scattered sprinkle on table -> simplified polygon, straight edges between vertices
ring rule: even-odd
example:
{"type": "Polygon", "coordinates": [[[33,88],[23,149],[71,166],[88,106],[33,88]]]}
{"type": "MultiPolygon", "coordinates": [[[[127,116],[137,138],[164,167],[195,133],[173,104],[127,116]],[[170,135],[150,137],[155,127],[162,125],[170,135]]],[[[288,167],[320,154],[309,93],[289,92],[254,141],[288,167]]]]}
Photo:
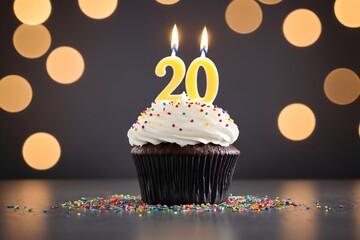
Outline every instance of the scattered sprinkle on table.
{"type": "Polygon", "coordinates": [[[181,212],[220,212],[224,211],[239,212],[245,212],[249,211],[256,212],[267,211],[292,207],[300,206],[289,198],[281,199],[277,197],[273,199],[267,196],[261,197],[249,195],[243,196],[236,196],[230,195],[227,200],[228,201],[218,204],[192,204],[174,205],[170,206],[157,204],[158,205],[151,205],[143,202],[140,195],[138,196],[120,194],[109,196],[88,198],[83,196],[80,200],[64,202],[61,206],[63,208],[67,208],[70,212],[79,209],[83,209],[91,211],[102,211],[119,213],[124,211],[131,212],[139,212],[139,217],[143,217],[142,213],[167,212],[177,214],[181,212]]]}
{"type": "MultiPolygon", "coordinates": [[[[274,199],[267,196],[262,197],[250,195],[240,196],[230,195],[225,202],[218,204],[202,203],[204,204],[186,204],[169,206],[160,204],[152,205],[144,203],[140,195],[135,196],[127,194],[116,194],[111,196],[95,197],[83,197],[78,200],[72,201],[68,201],[60,205],[52,205],[50,208],[51,211],[55,211],[60,208],[67,210],[69,215],[74,214],[78,216],[82,216],[87,212],[100,212],[115,213],[130,212],[137,213],[138,218],[142,218],[146,214],[151,214],[155,212],[168,212],[174,214],[178,214],[188,212],[202,213],[203,212],[222,212],[229,211],[235,213],[237,213],[271,211],[292,207],[302,207],[307,210],[311,210],[311,206],[304,204],[299,204],[293,201],[289,197],[283,198],[275,197],[274,199]]],[[[6,208],[20,210],[19,205],[7,205],[6,208]]],[[[331,207],[324,205],[323,208],[326,213],[334,210],[331,207]]],[[[318,209],[322,209],[320,202],[316,200],[314,208],[318,209]]],[[[29,212],[33,212],[33,208],[23,207],[29,212]]],[[[337,205],[338,209],[343,209],[345,206],[341,204],[337,205]]],[[[49,213],[49,209],[43,209],[42,213],[49,213]]],[[[352,207],[356,206],[353,202],[352,207]]]]}

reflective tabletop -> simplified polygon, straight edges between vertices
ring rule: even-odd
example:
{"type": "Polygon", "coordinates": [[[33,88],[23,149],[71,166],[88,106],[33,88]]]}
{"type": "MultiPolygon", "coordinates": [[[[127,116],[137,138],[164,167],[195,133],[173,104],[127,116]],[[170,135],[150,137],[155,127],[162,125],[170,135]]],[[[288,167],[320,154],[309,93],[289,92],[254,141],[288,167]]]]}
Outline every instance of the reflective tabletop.
{"type": "Polygon", "coordinates": [[[148,239],[168,240],[187,239],[225,240],[236,239],[343,239],[360,239],[360,180],[334,180],[330,181],[304,180],[233,180],[229,193],[236,195],[253,195],[275,197],[289,197],[297,203],[305,205],[296,207],[292,206],[285,209],[259,212],[247,211],[243,213],[227,211],[219,212],[181,212],[177,214],[172,214],[168,212],[158,212],[139,215],[139,213],[126,211],[119,213],[97,211],[93,214],[70,214],[66,208],[51,209],[51,205],[59,205],[63,202],[77,200],[84,196],[103,196],[123,193],[136,195],[140,192],[137,180],[10,180],[0,182],[0,239],[102,239],[106,238],[143,240],[148,239]],[[6,208],[17,204],[20,209],[6,208]],[[318,201],[321,208],[315,207],[318,201]],[[43,209],[50,209],[44,214],[43,209]]]}

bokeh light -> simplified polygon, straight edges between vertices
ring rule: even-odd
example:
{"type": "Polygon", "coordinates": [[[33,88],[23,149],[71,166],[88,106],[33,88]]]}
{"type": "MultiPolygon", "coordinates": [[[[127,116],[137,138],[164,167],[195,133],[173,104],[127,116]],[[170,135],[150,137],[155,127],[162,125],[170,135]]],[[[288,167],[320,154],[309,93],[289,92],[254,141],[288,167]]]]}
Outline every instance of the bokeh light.
{"type": "Polygon", "coordinates": [[[357,28],[360,27],[360,0],[336,0],[334,6],[334,11],[337,18],[340,23],[347,27],[353,28],[357,28]]]}
{"type": "Polygon", "coordinates": [[[299,103],[295,103],[287,106],[280,112],[278,119],[278,126],[281,133],[287,138],[294,141],[298,141],[303,140],[307,138],[311,135],[315,128],[316,122],[315,116],[311,109],[305,105],[299,103]]]}
{"type": "Polygon", "coordinates": [[[260,2],[268,5],[273,5],[281,2],[283,0],[259,0],[260,2]]]}
{"type": "Polygon", "coordinates": [[[263,16],[262,11],[258,3],[253,0],[233,0],[228,6],[225,13],[225,19],[229,27],[234,31],[241,34],[247,34],[252,32],[256,30],[260,25],[262,21],[263,16]]]}
{"type": "Polygon", "coordinates": [[[287,40],[292,44],[298,47],[304,47],[309,46],[313,44],[317,41],[321,34],[322,28],[320,20],[317,15],[313,12],[307,9],[297,9],[290,13],[285,19],[283,25],[283,32],[287,40]]]}
{"type": "Polygon", "coordinates": [[[57,82],[64,84],[68,84],[72,83],[76,81],[80,78],[84,71],[85,65],[83,58],[79,52],[75,49],[67,46],[63,46],[57,48],[50,53],[47,60],[46,65],[47,71],[51,78],[57,82]]]}
{"type": "Polygon", "coordinates": [[[180,0],[156,0],[158,3],[166,5],[170,5],[178,3],[180,0]]]}
{"type": "Polygon", "coordinates": [[[61,153],[61,148],[59,143],[55,137],[47,133],[43,132],[39,132],[34,134],[27,138],[23,146],[22,152],[25,162],[31,167],[38,170],[46,170],[51,168],[59,161],[61,153]]]}
{"type": "Polygon", "coordinates": [[[324,82],[324,90],[325,94],[329,100],[336,104],[343,105],[349,104],[355,101],[359,97],[360,93],[360,80],[356,73],[349,69],[345,68],[338,68],[329,73],[326,78],[324,82]]]}
{"type": "Polygon", "coordinates": [[[85,15],[91,18],[96,19],[103,19],[109,17],[115,10],[117,6],[118,2],[118,0],[78,0],[78,3],[81,10],[85,15]]]}
{"type": "Polygon", "coordinates": [[[15,112],[19,112],[25,109],[30,103],[32,99],[32,89],[28,81],[22,77],[17,75],[8,75],[0,80],[0,106],[3,110],[14,113],[15,112]]]}
{"type": "Polygon", "coordinates": [[[23,23],[30,25],[36,25],[41,24],[47,20],[51,13],[51,2],[48,0],[15,0],[14,3],[14,12],[17,18],[23,23]]]}
{"type": "Polygon", "coordinates": [[[45,26],[41,25],[37,25],[33,26],[31,25],[21,24],[16,30],[13,37],[13,42],[14,46],[18,53],[24,57],[29,58],[37,58],[45,54],[48,50],[51,44],[51,36],[49,32],[45,26]]]}

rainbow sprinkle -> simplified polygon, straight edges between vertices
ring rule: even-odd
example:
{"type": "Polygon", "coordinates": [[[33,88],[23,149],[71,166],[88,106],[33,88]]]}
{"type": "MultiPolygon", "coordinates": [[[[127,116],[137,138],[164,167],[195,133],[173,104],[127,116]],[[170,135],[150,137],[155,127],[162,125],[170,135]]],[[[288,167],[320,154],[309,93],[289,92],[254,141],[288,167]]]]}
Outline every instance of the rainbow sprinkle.
{"type": "MultiPolygon", "coordinates": [[[[116,194],[116,195],[100,197],[83,197],[78,200],[72,201],[68,201],[60,205],[54,205],[47,209],[42,210],[43,213],[49,213],[60,208],[65,209],[67,213],[67,216],[72,215],[83,216],[87,213],[102,212],[115,214],[125,212],[138,214],[140,218],[147,214],[160,213],[180,214],[183,213],[199,213],[214,212],[223,213],[227,212],[238,213],[253,213],[268,211],[273,211],[295,207],[301,207],[306,211],[311,209],[310,205],[302,204],[297,204],[288,197],[284,199],[277,197],[273,199],[266,196],[262,197],[250,195],[240,196],[236,196],[230,195],[225,202],[218,204],[192,204],[174,205],[170,206],[158,204],[156,205],[150,205],[143,202],[140,195],[135,196],[127,194],[116,194]]],[[[341,211],[346,207],[341,204],[332,207],[326,205],[321,206],[319,200],[314,204],[316,211],[323,211],[327,213],[335,211],[341,211]]],[[[16,212],[21,210],[18,205],[7,205],[7,209],[14,209],[16,212]]],[[[33,208],[27,207],[26,206],[22,209],[30,213],[34,212],[33,208]]],[[[354,203],[350,206],[355,207],[354,203]]]]}
{"type": "Polygon", "coordinates": [[[150,205],[143,202],[140,195],[136,196],[120,194],[121,195],[116,195],[90,198],[82,197],[81,199],[74,201],[69,201],[62,204],[61,207],[68,209],[72,213],[73,211],[82,209],[92,211],[102,211],[118,213],[123,212],[151,213],[156,212],[168,212],[177,214],[183,212],[194,212],[198,213],[205,212],[222,212],[227,211],[243,213],[248,212],[256,212],[276,210],[291,207],[301,206],[301,204],[297,204],[289,199],[291,198],[281,199],[277,197],[273,199],[267,196],[261,197],[249,195],[243,196],[236,196],[230,195],[227,199],[227,201],[219,204],[193,204],[175,205],[171,206],[156,204],[158,205],[150,205]]]}
{"type": "MultiPolygon", "coordinates": [[[[188,100],[184,103],[179,101],[175,102],[174,101],[162,102],[161,107],[164,114],[156,113],[156,108],[154,107],[158,104],[154,101],[152,104],[151,108],[148,108],[142,112],[135,123],[131,127],[132,130],[136,132],[142,130],[146,130],[144,125],[152,123],[146,119],[151,119],[157,117],[163,117],[167,116],[167,117],[176,115],[176,111],[179,106],[186,105],[191,109],[187,109],[179,113],[186,118],[188,115],[187,111],[194,111],[190,108],[198,109],[199,113],[203,114],[207,117],[213,116],[217,116],[218,120],[216,120],[220,125],[224,125],[225,127],[229,127],[229,123],[233,123],[233,119],[232,119],[227,115],[227,111],[221,108],[216,105],[209,104],[205,104],[195,101],[188,100]],[[208,108],[212,108],[215,113],[209,112],[208,108]],[[141,128],[137,128],[136,125],[141,125],[141,128]]],[[[185,126],[180,126],[179,131],[187,130],[185,126]]],[[[205,122],[205,126],[208,127],[210,126],[210,122],[205,122]]],[[[192,124],[195,121],[189,117],[189,120],[192,124]]],[[[163,127],[163,125],[159,125],[159,127],[163,127]]]]}

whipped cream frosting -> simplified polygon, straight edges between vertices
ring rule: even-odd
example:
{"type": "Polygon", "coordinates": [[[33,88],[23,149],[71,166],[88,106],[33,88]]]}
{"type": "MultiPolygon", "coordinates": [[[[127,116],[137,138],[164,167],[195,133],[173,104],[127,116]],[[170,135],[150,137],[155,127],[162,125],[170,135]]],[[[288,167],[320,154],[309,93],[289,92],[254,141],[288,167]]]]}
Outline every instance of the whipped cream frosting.
{"type": "Polygon", "coordinates": [[[223,146],[228,146],[234,142],[238,137],[239,131],[237,126],[230,117],[228,113],[223,109],[208,103],[200,103],[195,100],[191,101],[184,92],[179,101],[175,102],[171,101],[163,101],[153,102],[150,107],[143,111],[136,121],[128,131],[129,143],[133,146],[141,146],[148,143],[156,145],[162,143],[175,143],[181,146],[193,145],[201,143],[206,144],[211,143],[223,146]]]}

